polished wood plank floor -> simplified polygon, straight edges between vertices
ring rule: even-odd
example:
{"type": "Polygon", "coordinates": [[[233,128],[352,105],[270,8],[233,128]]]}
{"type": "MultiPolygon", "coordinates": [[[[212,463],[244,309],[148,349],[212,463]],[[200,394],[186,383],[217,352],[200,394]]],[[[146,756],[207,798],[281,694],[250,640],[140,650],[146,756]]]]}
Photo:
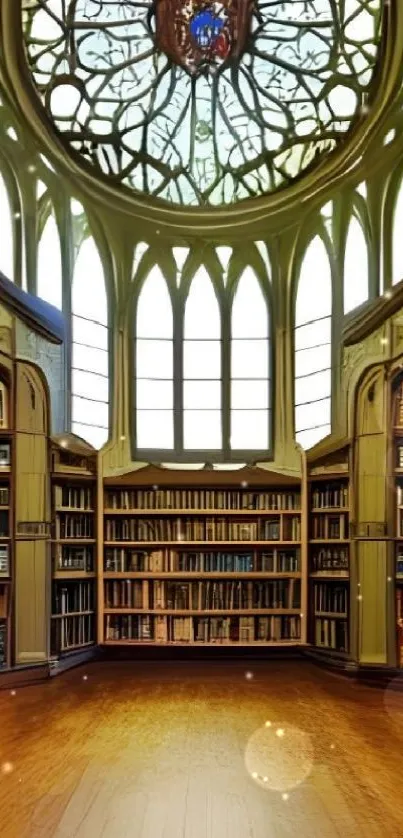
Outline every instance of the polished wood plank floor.
{"type": "Polygon", "coordinates": [[[303,662],[249,662],[99,663],[71,671],[42,685],[0,693],[0,838],[339,838],[401,838],[403,834],[403,693],[373,689],[343,679],[303,662]]]}

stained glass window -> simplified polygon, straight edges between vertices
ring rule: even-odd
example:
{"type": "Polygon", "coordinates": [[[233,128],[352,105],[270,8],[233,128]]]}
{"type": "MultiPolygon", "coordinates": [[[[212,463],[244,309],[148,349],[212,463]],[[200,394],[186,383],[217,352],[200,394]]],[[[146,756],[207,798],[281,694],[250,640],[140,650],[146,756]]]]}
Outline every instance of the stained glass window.
{"type": "Polygon", "coordinates": [[[59,132],[74,151],[99,172],[138,191],[181,205],[221,205],[264,194],[286,185],[336,147],[356,117],[363,118],[376,63],[381,34],[383,0],[224,0],[186,0],[22,0],[28,64],[40,95],[59,132]]]}
{"type": "Polygon", "coordinates": [[[37,294],[43,299],[60,309],[62,306],[62,266],[59,234],[54,216],[50,215],[45,225],[39,244],[37,254],[37,294]]]}
{"type": "Polygon", "coordinates": [[[345,248],[344,281],[344,313],[348,313],[368,299],[369,288],[368,265],[368,250],[362,227],[358,220],[353,216],[350,223],[345,248]]]}
{"type": "Polygon", "coordinates": [[[308,247],[302,264],[297,293],[295,321],[295,419],[296,439],[306,450],[314,445],[330,432],[331,414],[331,333],[332,287],[329,260],[324,244],[317,235],[308,247]]]}
{"type": "Polygon", "coordinates": [[[99,448],[108,440],[109,407],[108,328],[107,302],[103,270],[98,251],[92,238],[87,238],[81,246],[75,266],[72,291],[72,430],[92,444],[95,448],[99,448]]]}
{"type": "Polygon", "coordinates": [[[166,283],[158,267],[154,266],[141,291],[137,306],[136,337],[136,374],[135,378],[136,396],[136,436],[138,448],[151,449],[172,449],[174,444],[173,399],[173,329],[172,306],[166,283]]]}
{"type": "Polygon", "coordinates": [[[12,281],[14,280],[13,234],[13,228],[11,210],[9,199],[4,180],[0,173],[0,269],[5,276],[12,281]]]}

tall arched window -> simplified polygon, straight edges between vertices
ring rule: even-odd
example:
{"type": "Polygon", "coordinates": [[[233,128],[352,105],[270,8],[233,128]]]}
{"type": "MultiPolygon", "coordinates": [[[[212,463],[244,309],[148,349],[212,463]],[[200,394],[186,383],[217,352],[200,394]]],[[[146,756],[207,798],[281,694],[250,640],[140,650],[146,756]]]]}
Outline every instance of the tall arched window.
{"type": "Polygon", "coordinates": [[[103,269],[98,251],[92,238],[86,238],[80,248],[75,266],[72,291],[72,430],[99,449],[107,441],[109,424],[108,417],[109,390],[108,385],[108,328],[107,301],[103,269]]]}
{"type": "Polygon", "coordinates": [[[232,308],[231,331],[231,426],[230,444],[232,449],[245,450],[266,450],[269,444],[269,326],[267,306],[258,281],[252,270],[247,268],[239,281],[232,308]]]}
{"type": "Polygon", "coordinates": [[[295,418],[296,440],[307,450],[330,432],[331,426],[331,331],[332,287],[330,265],[325,247],[320,237],[316,236],[308,247],[301,268],[296,303],[295,328],[295,418]]]}
{"type": "Polygon", "coordinates": [[[62,270],[60,244],[58,229],[53,215],[51,215],[46,222],[38,247],[37,278],[37,294],[44,300],[60,309],[62,308],[62,270]]]}
{"type": "Polygon", "coordinates": [[[393,222],[392,256],[393,256],[392,269],[392,284],[395,285],[403,279],[403,186],[401,183],[397,197],[394,211],[393,222]]]}
{"type": "Polygon", "coordinates": [[[13,235],[13,226],[11,209],[8,194],[4,180],[0,173],[0,270],[9,280],[14,281],[13,235]]]}
{"type": "Polygon", "coordinates": [[[136,439],[137,449],[172,449],[174,444],[173,383],[173,327],[172,306],[166,283],[158,267],[154,266],[144,284],[138,299],[136,318],[136,352],[135,375],[136,407],[136,439]]]}
{"type": "Polygon", "coordinates": [[[369,292],[368,277],[368,251],[366,242],[362,227],[358,220],[352,216],[349,226],[345,249],[344,272],[344,314],[348,313],[368,299],[369,292]]]}
{"type": "Polygon", "coordinates": [[[183,360],[183,397],[184,413],[183,420],[184,448],[188,450],[206,450],[211,451],[220,450],[222,446],[221,398],[221,321],[218,303],[212,284],[204,267],[200,267],[192,281],[185,309],[183,360]]]}

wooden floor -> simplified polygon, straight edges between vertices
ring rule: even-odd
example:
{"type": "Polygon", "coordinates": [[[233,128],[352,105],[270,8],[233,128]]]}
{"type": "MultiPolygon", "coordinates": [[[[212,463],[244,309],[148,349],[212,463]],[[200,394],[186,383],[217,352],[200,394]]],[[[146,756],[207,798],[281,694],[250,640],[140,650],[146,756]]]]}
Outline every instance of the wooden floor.
{"type": "Polygon", "coordinates": [[[75,670],[42,685],[0,693],[0,838],[258,838],[403,838],[403,693],[386,692],[347,681],[303,662],[242,663],[241,662],[195,662],[99,663],[75,670]]]}

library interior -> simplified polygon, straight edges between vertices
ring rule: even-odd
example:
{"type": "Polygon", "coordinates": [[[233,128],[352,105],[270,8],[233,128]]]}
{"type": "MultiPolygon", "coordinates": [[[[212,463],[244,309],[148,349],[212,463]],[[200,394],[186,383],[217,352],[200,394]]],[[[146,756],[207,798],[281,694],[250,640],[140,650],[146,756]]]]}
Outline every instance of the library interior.
{"type": "Polygon", "coordinates": [[[403,771],[403,132],[403,2],[397,0],[6,0],[0,1],[0,838],[382,838],[403,836],[403,803],[399,778],[403,771]]]}

